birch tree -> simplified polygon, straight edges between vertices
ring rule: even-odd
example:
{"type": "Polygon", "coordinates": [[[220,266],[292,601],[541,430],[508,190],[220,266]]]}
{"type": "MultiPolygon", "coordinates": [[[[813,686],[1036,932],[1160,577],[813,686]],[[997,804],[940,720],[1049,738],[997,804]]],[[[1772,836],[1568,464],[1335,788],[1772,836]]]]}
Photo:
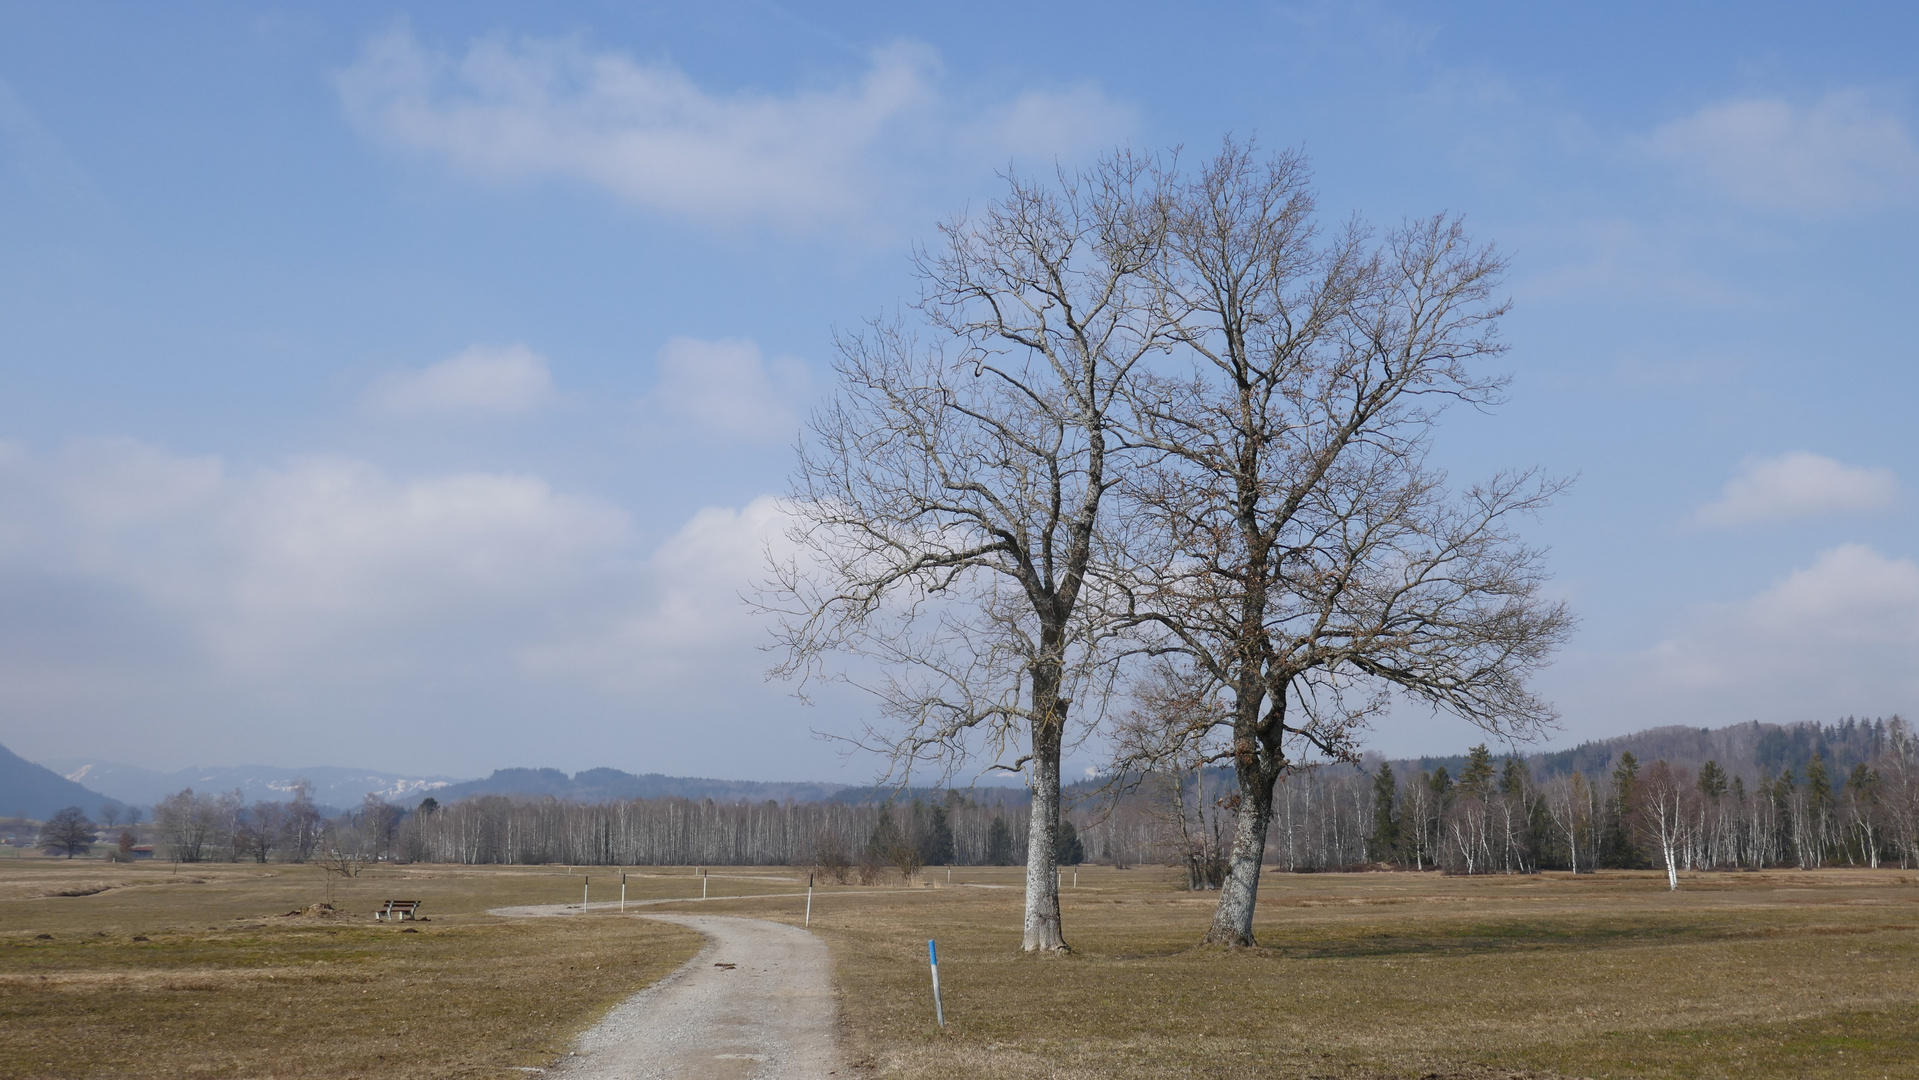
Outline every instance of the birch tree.
{"type": "Polygon", "coordinates": [[[1643,797],[1642,812],[1653,838],[1659,844],[1671,891],[1678,888],[1677,870],[1685,831],[1689,823],[1689,778],[1683,769],[1676,769],[1663,760],[1658,760],[1643,779],[1643,797]]]}
{"type": "Polygon", "coordinates": [[[776,614],[782,676],[842,678],[874,693],[883,717],[861,740],[903,770],[934,761],[946,769],[976,753],[1024,773],[1034,793],[1028,845],[1024,949],[1063,952],[1056,877],[1061,755],[1065,742],[1100,716],[1101,662],[1118,627],[1098,593],[1094,559],[1114,540],[1108,496],[1116,481],[1114,410],[1135,365],[1163,344],[1149,267],[1158,259],[1164,226],[1148,163],[1122,155],[1051,186],[1010,178],[1006,194],[976,218],[960,218],[942,228],[943,245],[917,258],[924,294],[915,308],[929,340],[902,323],[876,323],[839,341],[837,397],[811,420],[788,503],[796,557],[777,563],[761,604],[776,614]]]}
{"type": "Polygon", "coordinates": [[[1504,383],[1481,366],[1501,352],[1494,330],[1506,307],[1492,298],[1503,264],[1493,250],[1472,245],[1457,219],[1415,220],[1378,238],[1357,224],[1321,232],[1303,158],[1284,153],[1262,161],[1251,145],[1231,142],[1170,197],[1165,257],[1156,266],[1179,361],[1140,383],[1132,442],[1151,457],[1128,493],[1158,528],[1158,546],[1135,544],[1129,568],[1140,609],[1213,684],[1225,704],[1223,720],[1191,733],[1236,770],[1240,790],[1230,867],[1206,941],[1248,946],[1276,782],[1309,759],[1352,760],[1359,731],[1396,688],[1420,706],[1448,710],[1496,734],[1525,735],[1551,721],[1552,709],[1526,689],[1526,677],[1568,633],[1564,607],[1541,598],[1541,555],[1519,543],[1509,522],[1544,505],[1557,488],[1528,473],[1502,475],[1456,495],[1425,461],[1433,426],[1447,402],[1493,403],[1504,383]]]}

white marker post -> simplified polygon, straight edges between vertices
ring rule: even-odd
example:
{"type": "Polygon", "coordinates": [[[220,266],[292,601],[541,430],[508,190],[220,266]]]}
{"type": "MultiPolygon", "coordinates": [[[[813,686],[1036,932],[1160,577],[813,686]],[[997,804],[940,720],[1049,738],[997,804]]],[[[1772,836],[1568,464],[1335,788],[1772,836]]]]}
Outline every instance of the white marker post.
{"type": "Polygon", "coordinates": [[[623,913],[626,900],[627,876],[626,872],[621,871],[621,887],[620,912],[623,913]]]}
{"type": "Polygon", "coordinates": [[[702,900],[708,899],[708,875],[703,867],[701,871],[702,879],[702,900]]]}
{"type": "Polygon", "coordinates": [[[590,893],[590,877],[583,875],[583,898],[582,909],[584,913],[588,907],[588,900],[590,893]]]}
{"type": "Polygon", "coordinates": [[[933,993],[935,1002],[937,1023],[943,1030],[944,1026],[943,1012],[937,963],[936,943],[930,938],[928,943],[933,993]]]}
{"type": "Polygon", "coordinates": [[[809,872],[809,877],[807,893],[807,900],[804,927],[810,927],[810,915],[813,899],[814,879],[814,875],[809,872]]]}

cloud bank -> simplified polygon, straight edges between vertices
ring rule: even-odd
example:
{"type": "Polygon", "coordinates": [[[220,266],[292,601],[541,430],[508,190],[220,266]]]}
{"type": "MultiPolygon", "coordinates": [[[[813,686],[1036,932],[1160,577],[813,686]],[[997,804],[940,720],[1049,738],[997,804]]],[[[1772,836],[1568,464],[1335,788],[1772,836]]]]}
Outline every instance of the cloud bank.
{"type": "Polygon", "coordinates": [[[417,371],[393,372],[381,377],[368,390],[364,404],[369,412],[391,416],[456,416],[479,417],[510,416],[534,412],[553,401],[555,394],[547,360],[524,345],[518,344],[501,347],[474,345],[457,355],[417,371]]]}
{"type": "MultiPolygon", "coordinates": [[[[740,600],[784,522],[771,499],[699,512],[659,544],[646,543],[627,510],[594,496],[565,492],[535,474],[473,471],[405,478],[352,458],[305,458],[240,472],[217,458],[182,456],[141,442],[79,442],[48,456],[0,443],[0,713],[11,746],[46,723],[81,723],[123,758],[242,757],[257,739],[275,755],[315,761],[390,758],[459,773],[539,760],[647,765],[746,716],[765,729],[783,694],[761,685],[763,627],[740,600]]],[[[766,776],[790,772],[775,761],[745,766],[766,776]]]]}
{"type": "Polygon", "coordinates": [[[1693,512],[1692,524],[1714,528],[1886,510],[1896,505],[1901,494],[1898,481],[1891,469],[1851,466],[1810,452],[1798,451],[1777,456],[1748,458],[1717,499],[1693,512]]]}
{"type": "Polygon", "coordinates": [[[753,442],[788,443],[797,435],[800,422],[797,406],[811,389],[803,364],[785,356],[768,361],[757,344],[742,339],[701,340],[677,336],[667,342],[656,358],[658,382],[641,406],[664,424],[691,426],[711,434],[753,442]]]}
{"type": "Polygon", "coordinates": [[[939,60],[931,48],[906,41],[874,50],[863,75],[836,86],[780,93],[710,90],[670,63],[641,61],[619,52],[590,50],[576,39],[477,40],[460,56],[429,49],[402,27],[369,40],[357,61],[336,77],[349,118],[371,137],[442,162],[459,172],[505,179],[563,178],[591,185],[629,204],[715,222],[762,220],[795,227],[864,217],[875,204],[888,204],[906,176],[937,178],[950,169],[991,170],[1017,154],[1072,156],[1112,144],[1130,125],[1130,112],[1091,86],[1032,92],[978,105],[957,101],[941,87],[939,60]]]}
{"type": "Polygon", "coordinates": [[[1796,105],[1781,98],[1743,98],[1708,104],[1692,114],[1662,125],[1642,142],[1648,155],[1668,163],[1693,185],[1761,209],[1811,215],[1854,212],[1919,201],[1919,149],[1904,119],[1857,91],[1837,91],[1809,104],[1796,105]]]}
{"type": "Polygon", "coordinates": [[[1919,706],[1919,673],[1910,660],[1919,650],[1919,563],[1887,556],[1864,544],[1844,544],[1829,549],[1752,596],[1736,602],[1695,606],[1652,645],[1635,653],[1573,654],[1547,674],[1546,689],[1557,697],[1582,735],[1611,734],[1664,724],[1714,726],[1754,719],[1773,722],[1911,713],[1919,706]]]}

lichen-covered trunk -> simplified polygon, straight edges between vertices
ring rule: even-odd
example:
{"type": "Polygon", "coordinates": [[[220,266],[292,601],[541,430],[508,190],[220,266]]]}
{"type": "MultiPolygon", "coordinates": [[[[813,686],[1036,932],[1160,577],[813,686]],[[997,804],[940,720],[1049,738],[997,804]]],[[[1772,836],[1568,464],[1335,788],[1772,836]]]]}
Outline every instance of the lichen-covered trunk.
{"type": "Polygon", "coordinates": [[[1032,795],[1026,869],[1026,897],[1023,950],[1028,953],[1053,953],[1069,951],[1063,937],[1058,890],[1058,845],[1061,789],[1060,774],[1066,703],[1059,701],[1057,673],[1043,671],[1035,674],[1033,686],[1032,757],[1032,795]]]}
{"type": "Polygon", "coordinates": [[[1267,835],[1272,818],[1273,793],[1278,771],[1268,771],[1255,761],[1241,763],[1237,770],[1240,788],[1233,845],[1227,875],[1205,943],[1229,946],[1251,946],[1255,944],[1252,926],[1267,835]]]}

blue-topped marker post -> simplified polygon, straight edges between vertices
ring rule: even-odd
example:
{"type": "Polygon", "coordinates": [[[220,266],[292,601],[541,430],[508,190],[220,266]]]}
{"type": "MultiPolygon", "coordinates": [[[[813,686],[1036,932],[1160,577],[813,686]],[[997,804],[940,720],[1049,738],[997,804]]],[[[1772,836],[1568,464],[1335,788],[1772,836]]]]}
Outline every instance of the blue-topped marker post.
{"type": "Polygon", "coordinates": [[[929,939],[928,943],[929,961],[935,1005],[937,1023],[943,1029],[944,1025],[943,1012],[937,962],[937,956],[936,945],[934,939],[929,939]]]}

